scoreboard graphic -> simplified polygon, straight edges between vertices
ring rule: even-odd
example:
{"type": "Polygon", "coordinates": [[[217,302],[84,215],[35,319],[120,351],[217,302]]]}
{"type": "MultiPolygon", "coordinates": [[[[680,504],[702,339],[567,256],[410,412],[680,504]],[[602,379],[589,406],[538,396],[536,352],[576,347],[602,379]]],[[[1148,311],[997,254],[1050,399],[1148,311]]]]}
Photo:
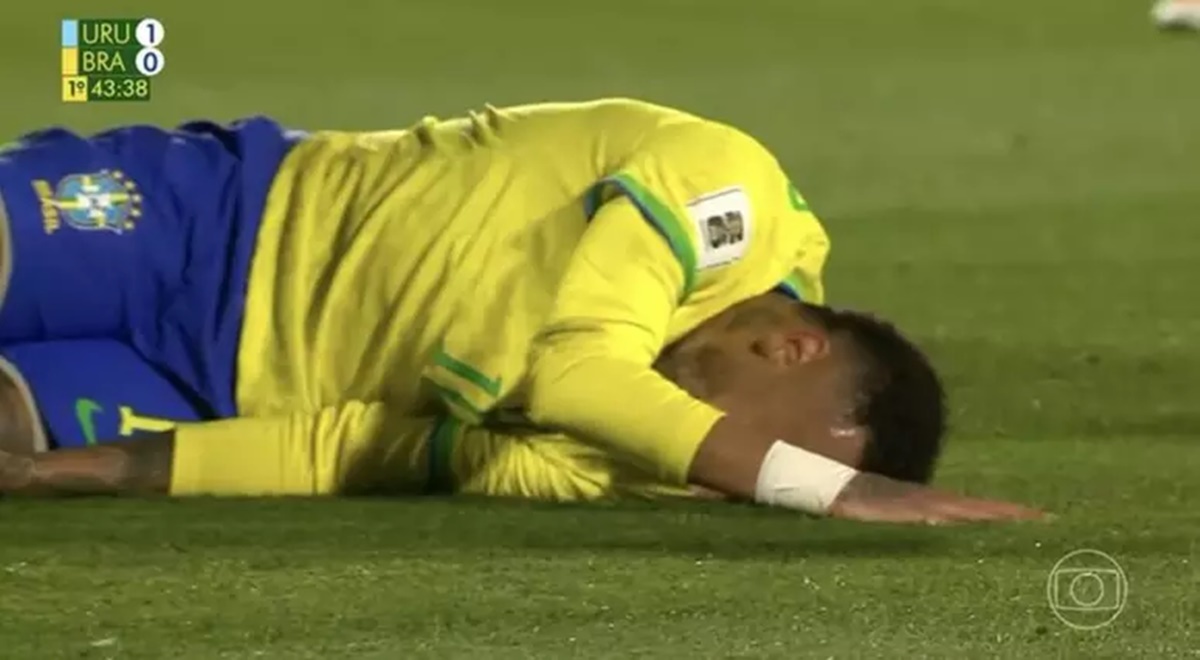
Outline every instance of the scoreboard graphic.
{"type": "Polygon", "coordinates": [[[159,48],[166,34],[163,24],[154,18],[130,19],[64,19],[61,24],[61,55],[62,101],[72,103],[111,101],[147,101],[151,99],[152,81],[165,68],[165,57],[159,48]]]}

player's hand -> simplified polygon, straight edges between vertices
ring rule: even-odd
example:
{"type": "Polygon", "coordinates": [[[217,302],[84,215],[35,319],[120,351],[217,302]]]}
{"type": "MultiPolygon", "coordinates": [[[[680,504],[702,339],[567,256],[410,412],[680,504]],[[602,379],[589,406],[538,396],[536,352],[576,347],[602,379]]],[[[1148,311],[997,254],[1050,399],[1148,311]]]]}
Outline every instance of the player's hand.
{"type": "Polygon", "coordinates": [[[861,473],[853,478],[836,499],[829,512],[831,517],[868,522],[942,524],[982,521],[1025,520],[1042,519],[1045,513],[1019,504],[974,498],[943,491],[917,484],[908,483],[869,473],[861,473]]]}
{"type": "Polygon", "coordinates": [[[27,487],[32,477],[33,459],[27,456],[17,455],[0,450],[0,494],[17,492],[27,487]]]}

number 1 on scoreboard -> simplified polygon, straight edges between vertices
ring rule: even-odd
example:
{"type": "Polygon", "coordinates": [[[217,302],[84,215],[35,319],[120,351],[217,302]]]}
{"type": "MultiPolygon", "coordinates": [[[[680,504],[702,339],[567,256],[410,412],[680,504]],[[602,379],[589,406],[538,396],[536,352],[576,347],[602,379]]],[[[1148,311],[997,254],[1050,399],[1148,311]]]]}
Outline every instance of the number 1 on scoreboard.
{"type": "Polygon", "coordinates": [[[88,102],[88,81],[86,76],[71,76],[62,78],[62,102],[88,102]]]}

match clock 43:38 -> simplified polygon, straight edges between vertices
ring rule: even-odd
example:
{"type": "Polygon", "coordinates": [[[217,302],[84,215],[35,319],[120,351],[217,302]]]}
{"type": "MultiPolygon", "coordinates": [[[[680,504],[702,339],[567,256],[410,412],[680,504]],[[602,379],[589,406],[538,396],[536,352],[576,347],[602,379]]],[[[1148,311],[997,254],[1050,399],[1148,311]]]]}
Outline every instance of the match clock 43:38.
{"type": "Polygon", "coordinates": [[[134,101],[149,100],[151,91],[151,80],[144,76],[96,76],[77,76],[64,81],[68,88],[65,92],[74,97],[83,97],[93,101],[113,100],[118,101],[134,101]]]}

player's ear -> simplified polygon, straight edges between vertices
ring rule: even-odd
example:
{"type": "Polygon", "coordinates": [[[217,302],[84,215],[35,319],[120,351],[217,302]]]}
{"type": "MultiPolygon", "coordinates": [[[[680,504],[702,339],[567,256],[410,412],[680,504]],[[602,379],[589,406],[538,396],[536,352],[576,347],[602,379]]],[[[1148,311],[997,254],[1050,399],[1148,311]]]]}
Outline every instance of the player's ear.
{"type": "Polygon", "coordinates": [[[828,355],[831,349],[829,336],[819,328],[797,325],[795,326],[774,328],[765,332],[753,342],[751,348],[754,353],[780,367],[788,367],[820,359],[828,355]]]}

